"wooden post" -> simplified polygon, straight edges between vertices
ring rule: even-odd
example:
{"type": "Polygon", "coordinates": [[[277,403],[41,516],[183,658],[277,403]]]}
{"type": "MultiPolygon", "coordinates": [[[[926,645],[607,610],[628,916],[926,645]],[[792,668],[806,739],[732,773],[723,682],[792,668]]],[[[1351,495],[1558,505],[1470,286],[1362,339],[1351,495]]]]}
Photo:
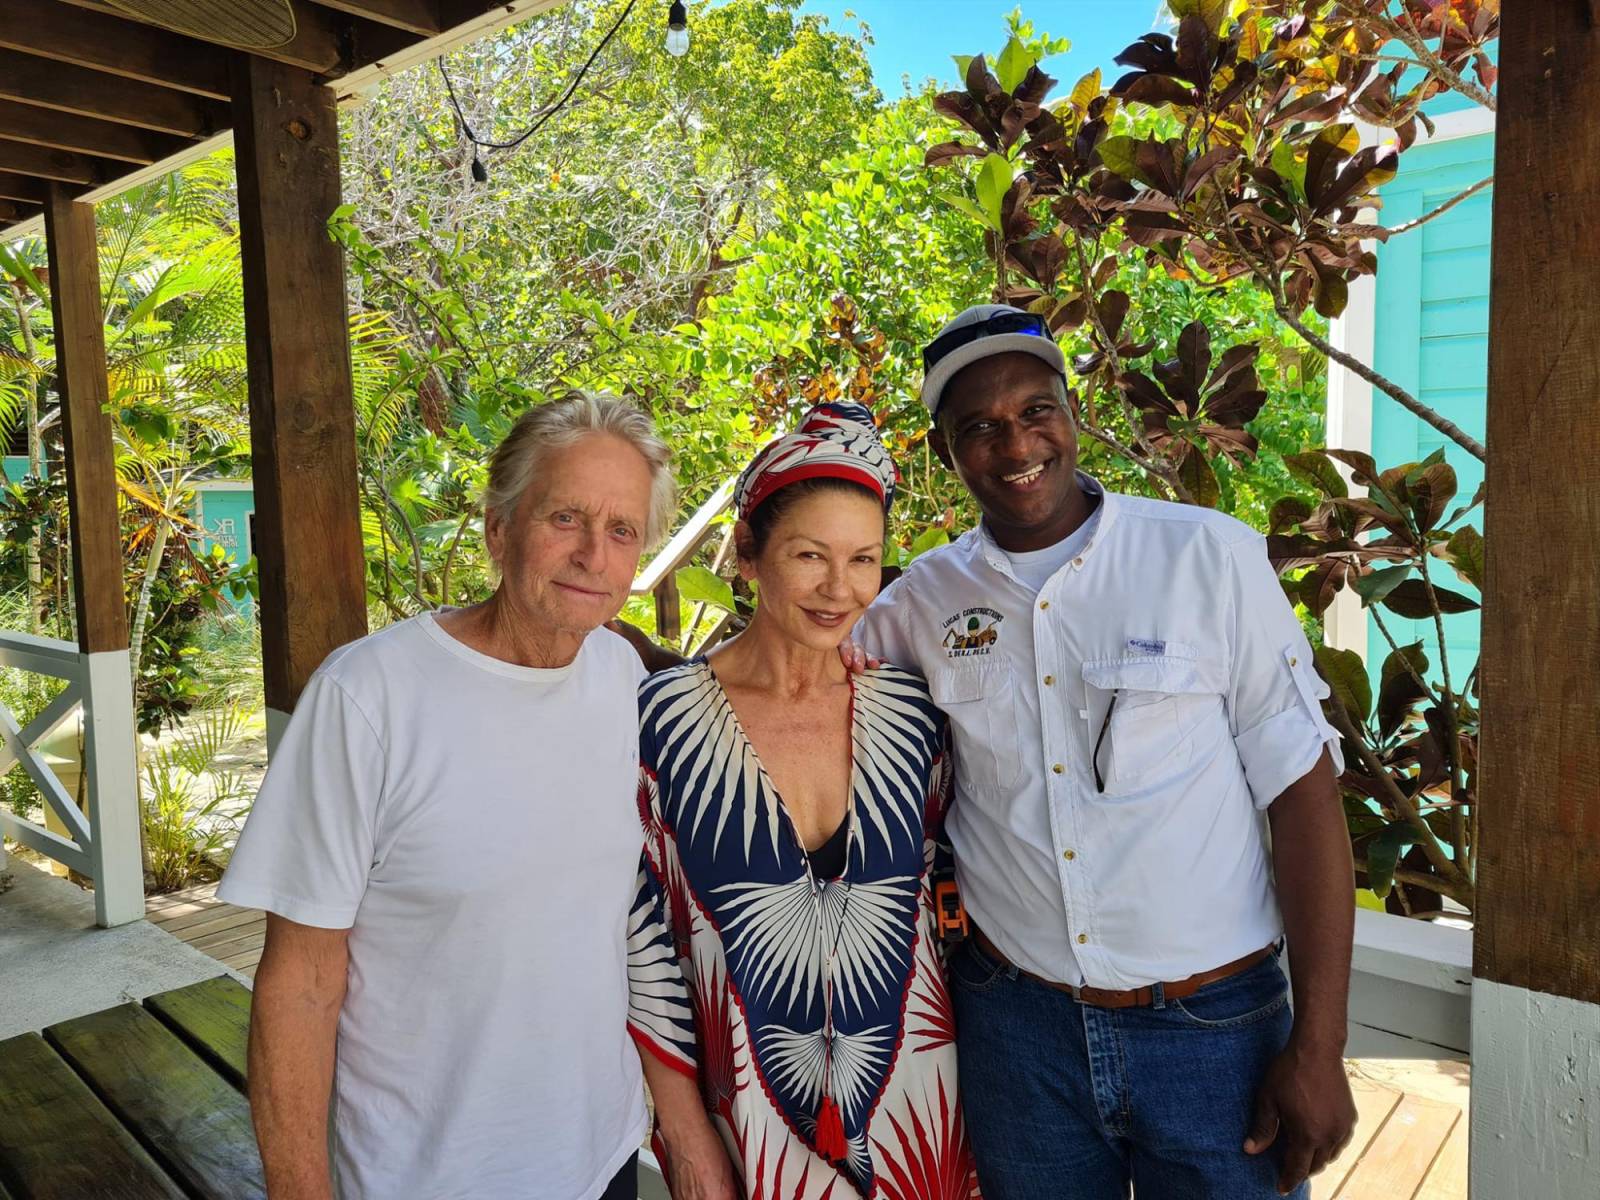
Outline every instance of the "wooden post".
{"type": "Polygon", "coordinates": [[[338,130],[333,93],[301,69],[242,54],[235,61],[233,109],[238,184],[256,516],[256,553],[260,567],[261,615],[269,745],[275,741],[311,674],[331,650],[364,635],[367,629],[363,545],[360,531],[353,396],[342,250],[329,237],[325,223],[340,202],[338,130]]]}
{"type": "Polygon", "coordinates": [[[89,858],[94,881],[97,922],[104,927],[140,919],[144,911],[131,669],[123,581],[123,560],[110,418],[105,409],[109,399],[93,206],[72,200],[62,185],[52,183],[45,210],[50,284],[67,482],[74,595],[85,711],[85,753],[91,838],[89,858]]]}
{"type": "Polygon", "coordinates": [[[1484,1197],[1592,1198],[1600,1173],[1600,829],[1600,543],[1600,305],[1594,301],[1600,237],[1592,201],[1600,185],[1600,23],[1590,0],[1544,0],[1503,6],[1494,198],[1487,436],[1486,576],[1482,647],[1482,793],[1473,996],[1472,1194],[1484,1197]]]}

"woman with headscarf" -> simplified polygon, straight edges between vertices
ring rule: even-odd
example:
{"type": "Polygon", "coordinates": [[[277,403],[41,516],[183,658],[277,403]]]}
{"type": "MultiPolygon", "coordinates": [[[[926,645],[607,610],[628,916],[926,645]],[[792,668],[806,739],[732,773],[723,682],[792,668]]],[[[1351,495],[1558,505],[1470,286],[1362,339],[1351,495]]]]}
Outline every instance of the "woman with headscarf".
{"type": "Polygon", "coordinates": [[[897,476],[865,407],[824,403],[759,453],[737,482],[735,543],[740,574],[754,585],[759,602],[746,630],[705,656],[653,676],[642,685],[640,809],[647,836],[638,897],[630,924],[630,1029],[639,1045],[656,1108],[656,1146],[675,1200],[725,1200],[737,1196],[806,1200],[875,1194],[895,1200],[968,1197],[976,1191],[957,1091],[953,1022],[938,950],[929,878],[949,790],[944,725],[921,677],[887,665],[852,677],[836,648],[878,592],[886,518],[897,476]]]}

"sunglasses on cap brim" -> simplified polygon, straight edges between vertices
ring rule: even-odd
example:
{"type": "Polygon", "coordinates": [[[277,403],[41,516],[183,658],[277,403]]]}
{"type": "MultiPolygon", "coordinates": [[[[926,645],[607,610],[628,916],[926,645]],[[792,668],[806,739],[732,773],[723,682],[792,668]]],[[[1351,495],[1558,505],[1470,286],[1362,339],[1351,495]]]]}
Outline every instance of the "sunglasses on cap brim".
{"type": "Polygon", "coordinates": [[[1044,319],[1036,314],[1021,312],[1006,312],[994,315],[984,320],[949,331],[939,336],[924,349],[923,356],[924,372],[931,372],[940,361],[959,348],[986,337],[1008,334],[1021,334],[1038,336],[1054,343],[1053,338],[1044,319]]]}

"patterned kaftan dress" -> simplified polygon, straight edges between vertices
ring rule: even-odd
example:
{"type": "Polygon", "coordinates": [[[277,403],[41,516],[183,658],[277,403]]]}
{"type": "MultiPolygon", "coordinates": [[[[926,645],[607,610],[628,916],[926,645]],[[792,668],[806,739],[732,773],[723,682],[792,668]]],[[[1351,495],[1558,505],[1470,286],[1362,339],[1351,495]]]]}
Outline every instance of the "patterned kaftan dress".
{"type": "Polygon", "coordinates": [[[928,876],[949,792],[943,723],[920,677],[888,666],[856,677],[851,715],[854,755],[846,866],[839,879],[815,880],[795,830],[712,671],[702,658],[651,677],[641,687],[641,811],[647,843],[629,933],[630,1031],[646,1050],[698,1082],[750,1200],[849,1200],[853,1194],[897,1200],[970,1200],[977,1192],[958,1096],[952,1009],[936,947],[928,876]]]}

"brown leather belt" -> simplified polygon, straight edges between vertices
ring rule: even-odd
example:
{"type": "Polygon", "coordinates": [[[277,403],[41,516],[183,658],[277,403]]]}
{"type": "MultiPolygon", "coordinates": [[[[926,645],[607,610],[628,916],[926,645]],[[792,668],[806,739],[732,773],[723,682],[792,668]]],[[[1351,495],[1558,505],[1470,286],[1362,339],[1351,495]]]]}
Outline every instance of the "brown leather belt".
{"type": "MultiPolygon", "coordinates": [[[[1066,993],[1082,1003],[1105,1008],[1118,1008],[1150,1006],[1155,1002],[1155,984],[1124,990],[1116,990],[1065,984],[1043,978],[1012,964],[974,924],[970,934],[980,950],[997,963],[1050,988],[1066,993]]],[[[1192,975],[1182,980],[1160,984],[1164,999],[1182,999],[1192,995],[1205,986],[1240,973],[1260,963],[1274,952],[1275,947],[1270,945],[1224,965],[1192,975]]]]}

